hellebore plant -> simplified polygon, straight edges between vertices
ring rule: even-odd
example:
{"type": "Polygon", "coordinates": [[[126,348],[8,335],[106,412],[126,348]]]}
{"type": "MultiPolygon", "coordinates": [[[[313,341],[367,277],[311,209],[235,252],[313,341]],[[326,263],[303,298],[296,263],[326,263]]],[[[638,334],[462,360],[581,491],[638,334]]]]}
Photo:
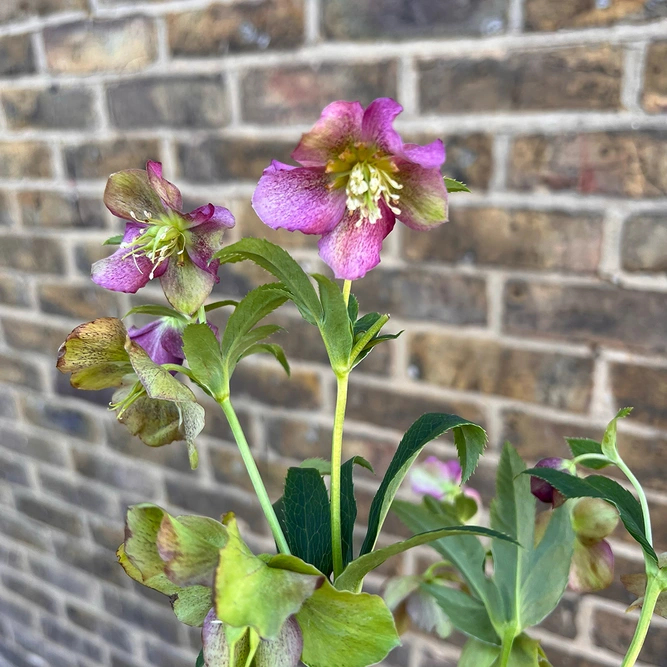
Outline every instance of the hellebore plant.
{"type": "Polygon", "coordinates": [[[439,174],[446,155],[441,141],[424,146],[404,143],[392,127],[401,107],[391,99],[378,99],[365,109],[359,103],[334,102],[292,153],[300,168],[275,162],[265,170],[252,201],[266,225],[320,235],[320,254],[343,286],[323,274],[308,275],[286,251],[265,239],[246,238],[224,247],[223,232],[235,224],[230,211],[210,204],[183,214],[181,192],[163,177],[160,163],[111,175],[104,198],[110,211],[127,222],[124,236],[108,239],[118,250],[92,266],[92,280],[106,289],[134,293],[157,277],[170,305],[140,305],[128,313],[156,318],[138,329],[116,318],[102,318],[77,326],[60,348],[57,365],[80,390],[116,389],[110,406],[122,424],[150,447],[185,440],[193,469],[199,463],[195,440],[204,427],[205,412],[197,397],[203,393],[217,402],[226,417],[276,545],[277,554],[254,554],[245,542],[233,514],[223,514],[220,520],[196,516],[174,516],[148,502],[128,508],[125,540],[116,555],[129,577],[169,597],[176,616],[185,624],[202,628],[202,647],[197,667],[363,667],[379,663],[400,643],[399,633],[409,626],[444,636],[454,627],[469,636],[459,664],[465,667],[548,666],[542,646],[525,632],[556,608],[576,564],[577,545],[598,550],[613,527],[615,512],[646,553],[646,573],[627,585],[640,596],[641,616],[636,636],[624,665],[634,665],[653,611],[667,606],[658,598],[667,585],[662,558],[654,553],[645,494],[616,451],[614,419],[602,442],[570,439],[574,460],[529,470],[509,444],[502,452],[490,528],[469,525],[481,506],[479,494],[466,486],[487,443],[483,428],[457,415],[430,412],[419,417],[402,437],[372,501],[365,527],[358,526],[353,474],[358,466],[373,469],[360,455],[343,459],[343,430],[350,373],[376,346],[397,338],[401,333],[382,333],[390,315],[373,312],[362,314],[350,284],[379,264],[382,242],[398,221],[414,229],[426,231],[446,221],[448,192],[468,191],[464,185],[439,174]],[[281,498],[270,498],[232,403],[234,370],[246,357],[256,354],[272,355],[289,375],[290,368],[282,348],[268,339],[281,328],[263,320],[286,302],[291,302],[306,322],[318,328],[338,387],[330,459],[311,458],[288,470],[281,498]],[[390,557],[429,543],[443,558],[425,573],[388,582],[386,600],[363,591],[364,579],[390,557]],[[221,264],[252,261],[274,278],[237,301],[207,303],[221,264]],[[413,491],[424,496],[419,505],[395,497],[425,445],[448,432],[452,437],[459,460],[443,463],[432,457],[413,469],[410,479],[413,491]],[[379,548],[376,544],[390,509],[415,533],[411,538],[379,548]],[[577,465],[600,467],[614,464],[628,476],[640,499],[613,481],[601,476],[578,477],[577,465]],[[539,495],[555,507],[536,527],[536,504],[526,472],[532,475],[539,495]],[[221,332],[208,322],[208,313],[220,307],[232,309],[221,332]]]}

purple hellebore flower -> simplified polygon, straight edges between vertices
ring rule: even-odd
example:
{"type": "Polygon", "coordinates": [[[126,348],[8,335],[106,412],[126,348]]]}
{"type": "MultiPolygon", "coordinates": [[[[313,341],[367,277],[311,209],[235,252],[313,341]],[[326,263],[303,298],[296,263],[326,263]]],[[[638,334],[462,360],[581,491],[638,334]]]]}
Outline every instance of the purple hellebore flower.
{"type": "Polygon", "coordinates": [[[453,501],[460,494],[472,498],[481,508],[481,495],[474,489],[461,485],[462,475],[461,466],[456,459],[444,462],[431,455],[421,464],[414,466],[410,472],[410,480],[412,491],[420,495],[429,495],[441,501],[453,501]]]}
{"type": "Polygon", "coordinates": [[[447,192],[440,169],[445,161],[445,150],[442,141],[437,140],[425,146],[405,143],[391,125],[403,108],[390,98],[378,98],[364,110],[359,102],[338,101],[327,106],[311,131],[304,135],[291,157],[302,167],[294,167],[275,161],[264,171],[253,196],[253,206],[261,220],[271,228],[279,228],[322,236],[319,242],[320,256],[333,270],[336,277],[351,280],[361,278],[380,262],[380,252],[384,238],[391,232],[397,219],[412,229],[428,230],[447,221],[447,192]]]}
{"type": "Polygon", "coordinates": [[[124,170],[111,175],[107,183],[104,196],[105,205],[114,215],[127,221],[123,240],[118,250],[109,257],[93,263],[91,277],[96,284],[114,291],[134,293],[155,277],[159,277],[166,297],[173,307],[182,313],[191,314],[201,306],[217,280],[218,260],[213,260],[213,255],[222,248],[223,232],[235,224],[232,214],[225,208],[207,204],[187,214],[181,213],[182,197],[177,187],[162,177],[161,163],[149,161],[145,170],[124,170]]]}
{"type": "MultiPolygon", "coordinates": [[[[534,496],[542,502],[550,504],[554,507],[562,505],[565,501],[565,497],[556,489],[546,481],[537,477],[531,477],[531,491],[534,496]]],[[[566,472],[570,472],[567,467],[564,459],[557,457],[551,457],[542,459],[536,463],[535,468],[550,468],[566,472]]]]}

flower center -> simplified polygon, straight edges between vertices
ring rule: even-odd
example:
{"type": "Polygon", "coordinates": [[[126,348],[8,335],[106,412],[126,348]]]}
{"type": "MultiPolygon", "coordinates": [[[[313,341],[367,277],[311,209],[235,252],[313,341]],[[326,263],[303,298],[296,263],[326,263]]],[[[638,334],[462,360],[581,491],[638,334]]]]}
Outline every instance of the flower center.
{"type": "Polygon", "coordinates": [[[138,381],[133,384],[130,390],[123,394],[118,401],[109,403],[109,409],[117,412],[117,418],[120,418],[127,409],[138,399],[142,396],[146,395],[146,391],[142,384],[138,381]]]}
{"type": "Polygon", "coordinates": [[[358,227],[364,220],[374,225],[382,216],[381,201],[397,216],[401,212],[397,205],[400,199],[398,192],[403,186],[392,177],[398,170],[392,159],[364,144],[358,144],[341,152],[337,159],[330,160],[325,170],[335,176],[331,188],[345,187],[347,196],[346,205],[349,212],[359,211],[358,227]]]}
{"type": "Polygon", "coordinates": [[[135,264],[141,273],[141,270],[136,262],[137,257],[147,257],[153,264],[149,278],[153,279],[155,271],[161,264],[175,254],[182,256],[185,251],[186,243],[186,231],[182,218],[172,211],[161,215],[158,219],[153,219],[149,211],[144,211],[142,219],[131,210],[131,215],[134,220],[147,226],[144,231],[130,242],[121,247],[129,248],[125,257],[131,257],[135,260],[135,264]]]}

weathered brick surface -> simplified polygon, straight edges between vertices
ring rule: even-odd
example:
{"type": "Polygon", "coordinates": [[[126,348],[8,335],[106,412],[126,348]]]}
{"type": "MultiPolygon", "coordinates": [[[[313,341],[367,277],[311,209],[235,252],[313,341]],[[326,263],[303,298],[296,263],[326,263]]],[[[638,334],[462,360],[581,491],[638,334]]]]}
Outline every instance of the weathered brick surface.
{"type": "Polygon", "coordinates": [[[203,10],[173,14],[168,17],[169,45],[173,56],[194,57],[209,57],[240,52],[295,48],[301,45],[304,39],[304,0],[264,0],[259,3],[246,2],[233,6],[215,4],[203,10]]]}
{"type": "Polygon", "coordinates": [[[596,273],[600,259],[602,239],[602,216],[595,214],[576,214],[560,211],[542,211],[478,208],[461,208],[452,210],[447,224],[426,234],[406,230],[403,252],[407,260],[418,261],[461,263],[521,269],[583,273],[596,273]]]}
{"type": "Polygon", "coordinates": [[[453,113],[476,111],[574,109],[614,109],[620,106],[622,63],[622,50],[608,47],[574,48],[536,54],[531,52],[514,54],[507,58],[483,58],[477,59],[424,61],[419,64],[421,101],[423,109],[428,112],[453,113]]]}
{"type": "MultiPolygon", "coordinates": [[[[663,461],[667,438],[666,228],[667,54],[665,0],[323,0],[144,0],[0,0],[0,581],[0,664],[60,667],[192,667],[200,645],[200,632],[177,623],[164,596],[129,581],[113,554],[123,539],[125,506],[146,499],[174,511],[214,516],[233,510],[254,549],[271,538],[224,416],[208,397],[200,469],[191,472],[184,442],[154,449],[140,444],[107,410],[113,391],[79,392],[55,368],[56,349],[75,324],[103,315],[119,316],[148,297],[106,293],[87,281],[91,263],[111,252],[100,242],[123,228],[102,206],[103,184],[110,173],[158,160],[183,191],[186,211],[209,201],[230,207],[238,222],[228,239],[255,235],[288,248],[307,271],[327,271],[317,256],[317,237],[272,230],[261,223],[249,203],[253,185],[272,158],[289,163],[300,134],[316,120],[323,106],[336,99],[368,101],[389,94],[406,107],[397,124],[405,141],[425,144],[442,137],[448,150],[443,173],[470,185],[474,195],[451,194],[448,224],[424,234],[400,226],[384,243],[381,266],[352,286],[364,311],[390,312],[389,331],[407,330],[400,340],[379,346],[356,370],[351,382],[343,456],[363,455],[377,472],[355,471],[360,522],[367,518],[374,491],[390,462],[403,431],[424,411],[456,412],[487,427],[490,449],[472,479],[487,509],[494,492],[497,451],[509,439],[529,461],[567,453],[566,436],[600,437],[616,406],[636,405],[619,430],[619,451],[649,491],[656,549],[667,550],[667,478],[663,461]]],[[[271,318],[287,330],[275,336],[292,364],[292,379],[268,356],[241,363],[233,379],[233,402],[273,500],[281,494],[285,469],[310,456],[329,457],[335,384],[317,331],[286,306],[271,318]]],[[[616,613],[632,600],[617,578],[609,589],[586,599],[570,594],[543,624],[546,651],[554,667],[605,667],[619,661],[635,620],[616,613]]],[[[383,663],[387,667],[453,665],[466,638],[455,632],[447,647],[414,634],[383,663]]],[[[271,277],[262,269],[245,262],[222,267],[212,298],[238,298],[271,277]]],[[[420,571],[434,560],[426,550],[387,561],[377,578],[420,571]]],[[[664,664],[664,627],[650,635],[642,664],[664,664]]],[[[642,570],[640,554],[618,549],[616,575],[642,570]]],[[[409,533],[391,513],[380,545],[409,533]]],[[[450,438],[444,437],[423,455],[455,451],[450,438]]],[[[230,309],[214,311],[211,321],[223,328],[230,309]]],[[[620,527],[613,542],[633,543],[620,527]]],[[[163,300],[157,285],[147,300],[163,300]]]]}

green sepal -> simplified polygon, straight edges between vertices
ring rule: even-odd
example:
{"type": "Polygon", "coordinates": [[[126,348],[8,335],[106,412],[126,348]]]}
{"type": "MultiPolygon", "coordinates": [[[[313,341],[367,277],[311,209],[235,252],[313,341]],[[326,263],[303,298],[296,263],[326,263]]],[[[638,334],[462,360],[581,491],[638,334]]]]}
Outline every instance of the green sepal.
{"type": "Polygon", "coordinates": [[[115,235],[110,237],[103,242],[102,244],[103,246],[110,245],[119,245],[122,243],[124,236],[123,234],[118,234],[120,235],[115,235]]]}
{"type": "Polygon", "coordinates": [[[621,408],[606,428],[601,444],[601,449],[603,454],[613,461],[618,459],[618,453],[616,441],[617,435],[617,422],[619,419],[627,417],[632,411],[631,407],[621,408]]]}
{"type": "Polygon", "coordinates": [[[216,571],[214,590],[215,609],[217,618],[233,627],[249,627],[254,629],[262,639],[277,639],[284,622],[298,611],[324,579],[323,575],[311,566],[307,565],[294,556],[282,556],[280,560],[270,559],[267,564],[264,559],[255,556],[243,541],[233,516],[227,515],[226,522],[229,539],[225,547],[220,550],[219,564],[216,571]]]}

